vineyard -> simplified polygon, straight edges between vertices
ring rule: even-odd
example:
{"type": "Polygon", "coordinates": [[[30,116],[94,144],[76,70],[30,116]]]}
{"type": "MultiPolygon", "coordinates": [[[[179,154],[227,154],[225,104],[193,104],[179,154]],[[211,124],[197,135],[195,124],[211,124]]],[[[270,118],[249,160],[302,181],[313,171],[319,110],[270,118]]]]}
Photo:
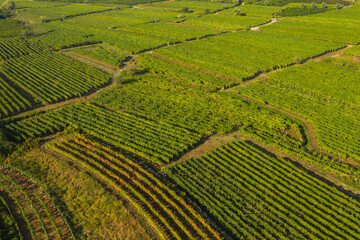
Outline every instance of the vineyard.
{"type": "Polygon", "coordinates": [[[61,49],[97,43],[106,43],[119,49],[133,54],[156,48],[178,42],[170,39],[159,37],[139,34],[111,29],[97,28],[85,25],[80,25],[67,22],[51,22],[37,26],[43,29],[49,31],[48,33],[33,37],[30,41],[50,46],[55,49],[61,49]]]}
{"type": "Polygon", "coordinates": [[[5,37],[15,37],[20,35],[21,33],[22,24],[20,21],[13,19],[6,19],[0,21],[0,27],[1,31],[0,34],[0,38],[5,37]]]}
{"type": "Polygon", "coordinates": [[[325,12],[325,13],[306,16],[299,18],[282,20],[277,24],[264,27],[262,31],[285,35],[318,39],[327,40],[351,44],[359,44],[360,30],[360,22],[358,16],[359,6],[354,6],[352,7],[345,8],[341,11],[335,10],[325,12]]]}
{"type": "Polygon", "coordinates": [[[347,54],[355,56],[360,57],[360,47],[358,46],[354,46],[354,47],[344,50],[344,53],[347,54]]]}
{"type": "Polygon", "coordinates": [[[12,137],[17,137],[21,140],[25,140],[30,138],[39,137],[58,132],[68,126],[77,127],[88,133],[106,141],[115,146],[120,147],[139,156],[153,161],[159,164],[167,163],[173,158],[198,142],[201,136],[184,128],[144,119],[135,115],[122,112],[113,112],[102,109],[93,105],[81,104],[70,107],[65,107],[57,111],[51,112],[41,115],[32,117],[16,123],[12,123],[6,126],[6,129],[10,131],[12,137]]]}
{"type": "Polygon", "coordinates": [[[101,46],[94,46],[96,47],[77,48],[70,50],[73,52],[81,54],[92,58],[95,59],[105,62],[114,66],[119,66],[125,61],[129,58],[129,56],[125,54],[118,52],[114,52],[101,46]]]}
{"type": "Polygon", "coordinates": [[[159,49],[153,52],[168,58],[175,59],[180,62],[184,62],[191,65],[226,76],[235,78],[240,80],[244,80],[260,73],[287,66],[324,53],[338,49],[345,45],[308,39],[297,40],[299,38],[288,37],[284,38],[279,36],[260,32],[238,32],[224,34],[211,38],[207,38],[200,42],[191,42],[165,48],[159,49]],[[285,49],[281,46],[289,46],[285,49]],[[216,61],[211,61],[211,59],[216,59],[216,61]],[[222,57],[226,54],[226,58],[222,57]]]}
{"type": "Polygon", "coordinates": [[[20,233],[19,233],[17,224],[15,220],[9,211],[9,208],[7,204],[4,199],[0,196],[0,219],[1,223],[0,230],[0,235],[1,239],[8,239],[13,240],[22,238],[21,237],[20,233]]]}
{"type": "Polygon", "coordinates": [[[259,17],[248,16],[228,15],[221,15],[223,14],[216,15],[211,14],[199,17],[195,17],[189,18],[183,23],[186,24],[196,26],[206,27],[218,29],[232,30],[236,30],[247,29],[251,27],[263,24],[269,21],[269,18],[259,17]]]}
{"type": "Polygon", "coordinates": [[[360,92],[360,2],[343,0],[96,0],[0,0],[0,239],[121,239],[125,240],[198,239],[250,240],[254,239],[360,239],[360,92]]]}
{"type": "Polygon", "coordinates": [[[180,0],[182,1],[168,2],[164,2],[156,3],[143,6],[146,8],[154,9],[158,9],[177,12],[182,12],[183,8],[188,8],[188,12],[193,12],[197,14],[203,14],[205,10],[209,10],[209,12],[215,12],[222,9],[236,5],[237,4],[232,2],[228,3],[221,3],[206,1],[186,1],[180,0]]]}
{"type": "Polygon", "coordinates": [[[15,113],[22,112],[20,111],[25,110],[31,107],[32,105],[29,101],[11,86],[0,76],[0,91],[1,95],[0,100],[0,118],[11,115],[15,113]]]}
{"type": "Polygon", "coordinates": [[[217,93],[184,86],[158,76],[143,76],[136,78],[124,79],[124,81],[137,82],[136,84],[124,84],[123,88],[118,88],[101,94],[93,101],[95,104],[104,105],[112,109],[121,109],[136,114],[140,114],[156,120],[160,122],[167,122],[195,130],[202,134],[209,135],[214,132],[229,132],[237,130],[261,140],[276,142],[298,146],[305,142],[301,133],[302,127],[298,121],[266,108],[262,108],[257,104],[245,101],[238,97],[228,93],[217,93]],[[292,134],[285,135],[281,133],[288,130],[292,134]]]}
{"type": "Polygon", "coordinates": [[[167,170],[170,177],[195,199],[222,225],[237,239],[267,239],[271,238],[282,239],[307,239],[318,238],[345,239],[343,238],[356,239],[360,237],[358,225],[360,204],[356,201],[336,189],[325,184],[316,178],[296,168],[292,163],[285,159],[272,157],[260,151],[250,144],[245,142],[234,142],[216,149],[202,158],[192,159],[182,164],[178,164],[167,170]]]}
{"type": "Polygon", "coordinates": [[[34,8],[29,8],[31,9],[25,11],[24,14],[26,16],[28,15],[32,17],[45,17],[48,19],[64,18],[72,16],[82,15],[92,13],[105,11],[111,9],[111,8],[99,6],[94,6],[82,4],[72,4],[74,5],[54,6],[50,7],[34,8]]]}
{"type": "Polygon", "coordinates": [[[113,151],[99,142],[78,135],[70,140],[57,142],[47,147],[53,150],[68,157],[73,161],[87,169],[93,174],[109,184],[113,187],[130,202],[151,221],[150,224],[159,231],[160,237],[166,239],[170,239],[199,238],[204,239],[209,238],[216,239],[220,238],[219,234],[188,204],[173,191],[166,186],[156,175],[149,172],[136,162],[129,159],[123,155],[113,151]]]}
{"type": "Polygon", "coordinates": [[[238,92],[293,112],[308,118],[311,120],[318,133],[317,138],[323,148],[345,157],[348,156],[359,159],[360,157],[359,147],[360,139],[356,136],[359,136],[359,111],[360,97],[357,90],[358,82],[360,77],[359,72],[352,70],[345,66],[336,66],[326,63],[316,63],[312,62],[301,66],[292,67],[278,73],[269,75],[269,79],[263,82],[250,85],[246,87],[237,89],[238,92]],[[315,81],[315,79],[324,79],[321,81],[315,81]],[[302,107],[298,107],[300,103],[302,107]]]}
{"type": "Polygon", "coordinates": [[[200,39],[208,36],[215,35],[220,33],[220,31],[210,29],[180,25],[165,23],[149,23],[145,24],[120,28],[118,29],[125,31],[133,32],[142,34],[159,36],[181,41],[197,39],[200,39]]]}
{"type": "Polygon", "coordinates": [[[264,6],[258,5],[250,4],[247,4],[243,5],[237,6],[234,8],[230,8],[226,10],[219,12],[219,15],[233,15],[237,12],[245,16],[252,16],[261,17],[272,18],[275,13],[279,12],[284,9],[284,7],[272,6],[262,7],[264,6]]]}
{"type": "Polygon", "coordinates": [[[214,90],[222,88],[229,87],[237,83],[232,81],[222,79],[218,77],[187,68],[173,63],[168,62],[147,54],[143,54],[138,64],[139,67],[155,74],[163,74],[166,78],[170,79],[174,79],[176,81],[181,81],[184,85],[197,86],[214,90]]]}
{"type": "Polygon", "coordinates": [[[53,204],[46,194],[41,188],[37,186],[25,176],[19,173],[9,169],[1,168],[0,171],[0,194],[10,203],[7,203],[13,218],[17,220],[18,224],[17,227],[20,235],[25,239],[72,239],[72,234],[68,227],[67,223],[58,210],[53,204]]]}
{"type": "Polygon", "coordinates": [[[33,54],[15,59],[7,62],[3,65],[2,74],[29,93],[39,102],[43,104],[60,101],[66,99],[76,96],[80,96],[83,94],[87,94],[93,90],[100,87],[109,82],[110,76],[100,71],[74,61],[67,57],[53,53],[52,54],[44,52],[43,54],[33,54]]]}
{"type": "Polygon", "coordinates": [[[319,8],[321,7],[309,7],[303,6],[305,7],[292,7],[284,9],[281,12],[277,13],[277,16],[282,17],[290,17],[299,16],[303,16],[311,14],[315,14],[325,12],[329,10],[331,10],[331,8],[325,7],[319,8]]]}
{"type": "Polygon", "coordinates": [[[2,62],[15,58],[33,53],[39,52],[43,50],[42,47],[35,44],[32,44],[28,41],[15,38],[7,38],[5,39],[0,39],[0,61],[2,62]]]}

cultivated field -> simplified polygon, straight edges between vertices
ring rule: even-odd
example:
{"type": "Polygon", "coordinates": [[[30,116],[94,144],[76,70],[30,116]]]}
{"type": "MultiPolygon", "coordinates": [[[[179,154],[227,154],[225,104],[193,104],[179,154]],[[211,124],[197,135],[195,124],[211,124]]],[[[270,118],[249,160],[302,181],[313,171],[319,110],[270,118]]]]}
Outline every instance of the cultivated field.
{"type": "Polygon", "coordinates": [[[0,0],[0,239],[145,239],[354,239],[360,239],[360,45],[360,2],[345,0],[128,0],[56,0],[52,1],[22,0],[0,0]]]}

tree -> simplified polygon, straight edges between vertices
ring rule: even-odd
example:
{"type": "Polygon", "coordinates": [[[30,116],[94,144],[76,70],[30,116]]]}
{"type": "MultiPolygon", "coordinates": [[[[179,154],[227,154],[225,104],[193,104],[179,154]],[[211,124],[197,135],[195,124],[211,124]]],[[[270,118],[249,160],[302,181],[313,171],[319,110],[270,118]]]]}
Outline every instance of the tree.
{"type": "Polygon", "coordinates": [[[325,2],[322,3],[322,8],[327,8],[327,6],[325,2]]]}
{"type": "Polygon", "coordinates": [[[311,2],[311,7],[314,8],[316,8],[316,4],[313,2],[312,4],[311,2]]]}
{"type": "Polygon", "coordinates": [[[240,16],[241,14],[241,10],[237,8],[236,7],[233,11],[233,14],[236,15],[240,16]]]}
{"type": "Polygon", "coordinates": [[[179,12],[186,13],[190,12],[189,11],[188,7],[186,7],[182,8],[179,12]]]}
{"type": "Polygon", "coordinates": [[[2,4],[2,8],[7,9],[5,10],[11,11],[15,9],[15,3],[11,0],[7,0],[2,4]]]}
{"type": "Polygon", "coordinates": [[[299,4],[301,5],[301,8],[305,8],[305,4],[303,3],[299,4]]]}
{"type": "Polygon", "coordinates": [[[40,16],[39,20],[40,18],[41,22],[45,23],[43,22],[46,22],[50,20],[45,16],[40,16]]]}

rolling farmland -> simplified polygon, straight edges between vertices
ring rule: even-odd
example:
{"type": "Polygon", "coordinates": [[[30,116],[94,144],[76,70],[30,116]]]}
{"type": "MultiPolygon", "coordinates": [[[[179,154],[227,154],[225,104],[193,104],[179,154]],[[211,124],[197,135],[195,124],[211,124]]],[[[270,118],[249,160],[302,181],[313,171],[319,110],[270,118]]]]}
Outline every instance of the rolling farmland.
{"type": "Polygon", "coordinates": [[[32,0],[0,0],[0,239],[121,239],[125,240],[216,239],[360,239],[360,99],[359,2],[343,0],[263,0],[259,1],[215,0],[73,0],[32,0]]]}

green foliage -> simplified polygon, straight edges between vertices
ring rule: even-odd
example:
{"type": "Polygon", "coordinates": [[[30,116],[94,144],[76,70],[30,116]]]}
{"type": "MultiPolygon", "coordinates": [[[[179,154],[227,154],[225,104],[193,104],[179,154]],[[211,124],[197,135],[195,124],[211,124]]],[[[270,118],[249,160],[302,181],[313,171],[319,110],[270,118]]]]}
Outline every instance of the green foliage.
{"type": "Polygon", "coordinates": [[[2,8],[8,11],[11,11],[15,9],[15,4],[13,0],[6,0],[6,1],[2,3],[2,8]]]}
{"type": "MultiPolygon", "coordinates": [[[[28,99],[10,85],[7,82],[7,81],[0,76],[0,94],[1,92],[0,101],[0,119],[6,116],[9,116],[22,111],[30,108],[32,105],[28,99]]],[[[0,140],[1,142],[1,137],[0,140]]]]}
{"type": "Polygon", "coordinates": [[[6,202],[5,201],[1,196],[0,199],[0,239],[12,240],[21,239],[20,235],[19,234],[18,227],[12,216],[9,211],[9,209],[6,202]]]}
{"type": "MultiPolygon", "coordinates": [[[[222,9],[224,4],[220,2],[198,1],[174,1],[170,2],[164,2],[148,5],[143,6],[144,8],[157,9],[172,11],[179,12],[185,10],[186,7],[188,11],[189,12],[193,12],[199,14],[203,14],[206,9],[211,13],[215,12],[222,9]]],[[[229,7],[236,5],[234,4],[230,4],[229,7]]]]}
{"type": "MultiPolygon", "coordinates": [[[[23,23],[18,20],[12,19],[1,19],[1,10],[0,12],[0,29],[1,29],[0,33],[0,37],[13,37],[20,36],[22,30],[23,24],[23,23]]],[[[3,41],[4,40],[0,40],[1,41],[3,41]]],[[[5,14],[6,16],[6,13],[5,14]]]]}
{"type": "Polygon", "coordinates": [[[182,21],[176,17],[180,14],[174,12],[164,11],[152,11],[141,9],[124,9],[120,11],[109,11],[93,14],[81,16],[76,17],[69,20],[70,22],[85,25],[91,25],[89,26],[108,28],[112,29],[118,27],[131,26],[142,23],[151,22],[158,18],[160,22],[161,21],[172,22],[182,21]]]}
{"type": "Polygon", "coordinates": [[[280,11],[285,8],[284,7],[270,6],[265,7],[260,5],[248,4],[244,4],[246,5],[242,5],[235,7],[237,8],[231,8],[227,10],[221,11],[217,14],[220,15],[232,15],[234,14],[234,10],[239,10],[243,15],[244,13],[247,17],[248,16],[267,17],[268,18],[272,17],[275,13],[280,11]]]}
{"type": "Polygon", "coordinates": [[[191,239],[195,236],[200,236],[204,239],[214,239],[214,234],[218,238],[218,233],[211,229],[210,225],[188,204],[172,190],[165,185],[159,175],[153,174],[145,169],[140,165],[121,154],[114,151],[103,143],[97,141],[93,141],[77,134],[75,137],[67,141],[63,140],[47,146],[51,149],[66,156],[106,182],[115,189],[123,194],[123,197],[127,199],[151,224],[161,236],[174,237],[178,238],[181,236],[191,239]]]}
{"type": "Polygon", "coordinates": [[[202,38],[220,33],[220,31],[211,29],[181,25],[165,23],[150,23],[146,24],[141,24],[133,26],[125,27],[119,29],[121,30],[143,34],[159,36],[181,41],[197,39],[201,39],[202,38]]]}
{"type": "Polygon", "coordinates": [[[43,1],[51,1],[75,3],[93,3],[99,5],[103,4],[105,5],[114,4],[121,5],[125,5],[129,6],[139,4],[156,2],[163,1],[161,0],[84,0],[86,1],[82,0],[40,0],[43,1]]]}
{"type": "Polygon", "coordinates": [[[292,7],[284,9],[280,12],[276,14],[277,16],[284,17],[305,16],[303,15],[305,15],[321,13],[332,9],[330,8],[320,8],[314,7],[316,8],[303,6],[300,7],[292,7]]]}
{"type": "Polygon", "coordinates": [[[37,116],[31,117],[27,119],[9,124],[5,127],[9,132],[10,137],[18,136],[23,140],[55,133],[62,130],[69,125],[75,126],[83,131],[93,135],[106,141],[115,146],[120,147],[139,156],[159,164],[167,163],[179,154],[196,144],[200,139],[201,135],[195,132],[192,132],[184,128],[176,126],[144,119],[135,115],[122,112],[112,112],[93,105],[80,104],[69,107],[66,107],[37,116]]]}
{"type": "Polygon", "coordinates": [[[138,67],[157,74],[162,74],[169,79],[180,82],[185,85],[192,86],[196,86],[213,90],[232,86],[235,82],[225,80],[199,71],[194,70],[172,63],[165,61],[147,54],[142,54],[139,62],[138,63],[138,67]]]}
{"type": "Polygon", "coordinates": [[[9,79],[14,82],[33,96],[35,100],[44,104],[59,101],[83,94],[87,94],[109,82],[111,76],[101,71],[75,61],[58,53],[44,52],[37,54],[32,54],[14,59],[5,63],[1,72],[9,79]]]}
{"type": "MultiPolygon", "coordinates": [[[[84,239],[88,238],[99,239],[123,239],[129,237],[135,239],[150,239],[145,231],[124,206],[123,200],[121,200],[96,180],[88,174],[72,166],[62,159],[57,158],[45,153],[41,150],[35,149],[33,151],[11,159],[10,163],[12,167],[41,184],[42,190],[46,189],[47,194],[55,205],[61,210],[63,219],[66,218],[71,227],[76,239],[84,239]]],[[[61,239],[70,239],[69,235],[61,239]]]]}
{"type": "Polygon", "coordinates": [[[307,38],[311,38],[329,41],[333,41],[352,44],[356,44],[360,42],[360,18],[359,20],[360,9],[354,6],[337,10],[328,11],[321,14],[308,15],[300,18],[288,19],[284,19],[275,24],[270,25],[262,28],[262,31],[266,32],[307,38]]]}
{"type": "Polygon", "coordinates": [[[134,77],[130,77],[124,80],[124,84],[120,87],[100,94],[94,101],[97,104],[104,105],[112,109],[122,109],[128,112],[142,115],[160,122],[166,122],[178,125],[188,129],[193,129],[204,134],[210,134],[214,132],[229,132],[238,130],[249,136],[268,142],[279,142],[296,146],[301,145],[304,140],[301,134],[301,125],[295,120],[272,110],[267,108],[263,108],[256,104],[245,101],[231,93],[221,92],[216,93],[191,87],[187,87],[160,76],[147,76],[142,75],[134,77]],[[287,129],[295,134],[290,135],[283,134],[287,129]]]}
{"type": "Polygon", "coordinates": [[[267,6],[284,6],[291,3],[310,3],[323,4],[321,3],[330,4],[340,4],[344,6],[348,6],[352,4],[351,1],[341,0],[263,0],[255,3],[257,4],[261,4],[267,6]]]}
{"type": "Polygon", "coordinates": [[[89,5],[81,4],[69,4],[71,5],[57,6],[49,7],[35,8],[31,8],[22,13],[22,15],[26,16],[35,17],[39,17],[43,16],[47,18],[48,19],[61,19],[65,17],[75,16],[92,13],[109,10],[112,8],[106,7],[89,5]]]}
{"type": "Polygon", "coordinates": [[[3,62],[14,59],[19,57],[28,55],[32,53],[38,53],[44,51],[44,47],[37,44],[31,44],[27,39],[11,38],[2,38],[4,39],[0,39],[0,61],[3,62]]]}
{"type": "Polygon", "coordinates": [[[253,31],[251,32],[241,32],[224,34],[200,41],[185,43],[153,51],[160,55],[204,69],[216,73],[241,80],[252,77],[257,74],[293,64],[296,56],[303,60],[337,49],[344,45],[340,44],[309,39],[301,39],[293,37],[285,37],[253,31]],[[286,49],[282,46],[287,46],[286,49]]]}
{"type": "Polygon", "coordinates": [[[30,41],[43,44],[44,45],[48,45],[56,49],[60,49],[102,42],[113,46],[130,53],[139,53],[151,49],[177,42],[173,40],[160,37],[139,34],[109,29],[99,28],[67,22],[61,21],[54,22],[46,23],[36,26],[50,32],[37,36],[32,37],[30,41]]]}
{"type": "Polygon", "coordinates": [[[266,23],[270,20],[269,18],[249,16],[243,16],[243,14],[238,15],[234,15],[216,14],[218,15],[211,14],[207,14],[200,17],[195,16],[186,18],[184,24],[196,26],[206,27],[219,29],[232,30],[248,29],[248,28],[266,23]]]}
{"type": "Polygon", "coordinates": [[[360,79],[360,73],[346,66],[336,66],[332,64],[310,62],[300,66],[294,66],[274,74],[269,75],[269,79],[260,83],[255,83],[246,87],[238,89],[238,92],[247,96],[268,102],[273,105],[295,113],[309,119],[315,128],[317,134],[316,138],[319,142],[322,148],[336,155],[360,159],[360,147],[359,143],[360,129],[359,115],[360,105],[360,96],[357,89],[360,79]]]}
{"type": "Polygon", "coordinates": [[[356,224],[359,216],[360,205],[358,201],[341,192],[334,187],[330,186],[304,171],[298,168],[288,160],[267,155],[250,144],[245,142],[234,142],[221,147],[201,158],[187,160],[172,167],[166,171],[172,179],[193,198],[223,227],[236,239],[266,239],[272,237],[277,239],[330,238],[334,239],[353,238],[360,238],[360,231],[356,224]]]}
{"type": "Polygon", "coordinates": [[[11,16],[11,12],[5,9],[0,9],[0,22],[1,20],[1,19],[5,19],[11,16]]]}
{"type": "Polygon", "coordinates": [[[79,53],[86,56],[105,62],[114,66],[119,67],[123,62],[129,58],[129,56],[125,54],[116,51],[112,51],[109,49],[105,48],[101,46],[96,46],[96,45],[92,47],[80,48],[76,48],[71,51],[78,53],[79,53]]]}
{"type": "Polygon", "coordinates": [[[360,57],[360,46],[354,46],[345,50],[344,51],[345,54],[351,55],[355,56],[360,57]]]}

